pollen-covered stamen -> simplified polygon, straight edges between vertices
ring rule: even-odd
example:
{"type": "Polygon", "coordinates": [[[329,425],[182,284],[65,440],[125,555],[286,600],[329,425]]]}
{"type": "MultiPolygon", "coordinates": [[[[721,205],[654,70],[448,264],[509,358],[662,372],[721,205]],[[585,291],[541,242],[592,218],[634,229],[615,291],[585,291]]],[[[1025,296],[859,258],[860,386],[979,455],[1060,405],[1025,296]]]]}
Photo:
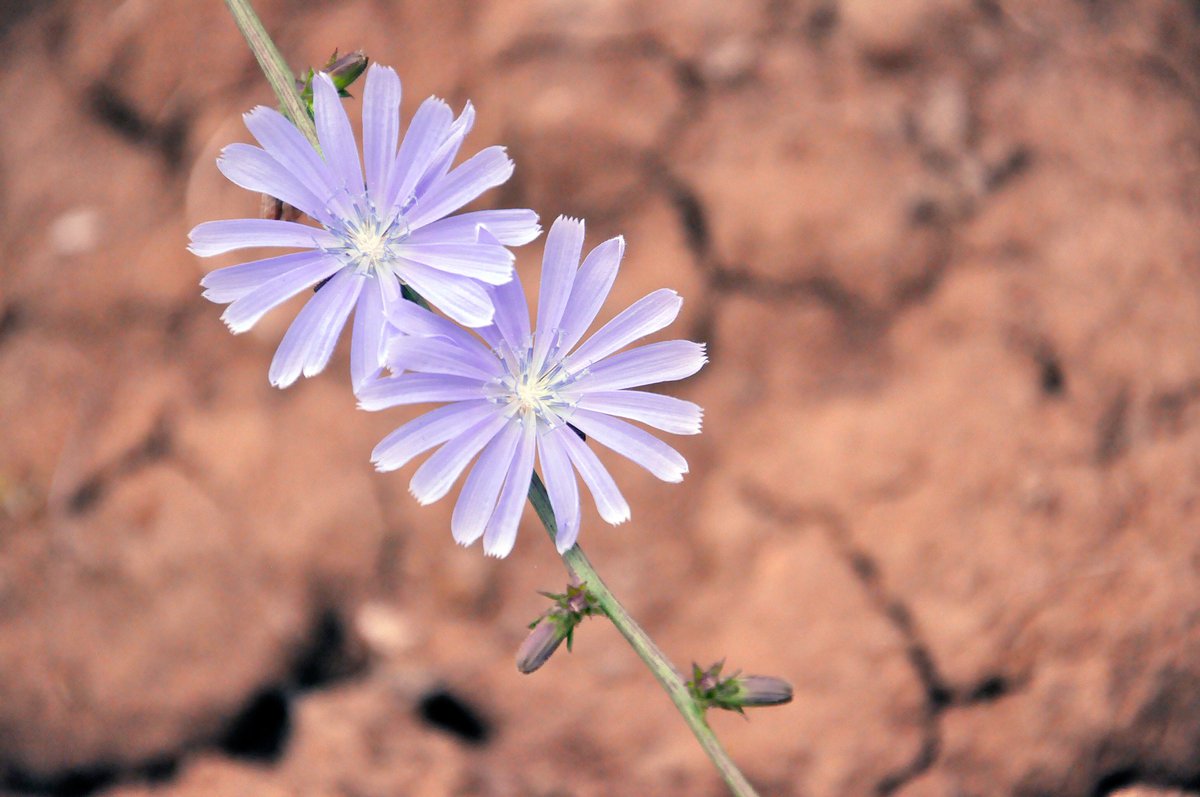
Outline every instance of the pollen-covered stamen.
{"type": "Polygon", "coordinates": [[[408,224],[401,214],[383,222],[370,212],[364,214],[340,231],[341,245],[335,252],[348,266],[363,274],[391,273],[397,260],[396,248],[408,238],[410,231],[408,224]]]}
{"type": "Polygon", "coordinates": [[[574,399],[564,393],[574,380],[574,376],[568,372],[557,361],[539,370],[533,369],[531,360],[532,347],[520,352],[515,352],[503,343],[496,353],[509,371],[506,375],[496,380],[492,386],[492,398],[498,403],[506,405],[513,414],[543,422],[553,427],[561,424],[574,405],[574,399]]]}

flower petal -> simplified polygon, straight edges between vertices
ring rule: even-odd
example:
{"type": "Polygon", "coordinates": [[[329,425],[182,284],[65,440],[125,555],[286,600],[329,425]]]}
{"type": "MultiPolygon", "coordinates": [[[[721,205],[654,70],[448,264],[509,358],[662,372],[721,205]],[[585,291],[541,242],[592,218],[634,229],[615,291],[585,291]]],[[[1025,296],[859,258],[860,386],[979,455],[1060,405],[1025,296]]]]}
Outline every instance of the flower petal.
{"type": "Polygon", "coordinates": [[[385,197],[389,172],[396,158],[399,136],[400,120],[401,82],[393,69],[373,63],[368,69],[362,107],[365,174],[368,194],[378,201],[385,197]]]}
{"type": "Polygon", "coordinates": [[[316,261],[329,259],[323,251],[307,251],[268,258],[217,269],[210,272],[200,281],[200,285],[206,289],[203,294],[204,298],[217,303],[228,303],[240,298],[275,278],[316,261]]]}
{"type": "Polygon", "coordinates": [[[413,232],[409,239],[409,243],[471,243],[479,241],[479,228],[483,226],[501,244],[508,246],[520,246],[534,240],[541,232],[537,214],[533,210],[521,209],[502,209],[469,212],[437,220],[413,232]]]}
{"type": "Polygon", "coordinates": [[[575,473],[565,448],[553,433],[543,433],[538,436],[537,445],[542,474],[555,516],[556,533],[555,538],[557,550],[561,553],[570,548],[577,539],[580,526],[580,504],[578,486],[575,473]]]}
{"type": "Polygon", "coordinates": [[[594,320],[610,291],[618,271],[624,250],[624,239],[619,236],[601,243],[586,256],[575,277],[570,298],[562,318],[559,346],[559,351],[568,352],[577,344],[594,320]]]}
{"type": "Polygon", "coordinates": [[[356,393],[359,409],[375,411],[397,406],[421,403],[466,401],[483,397],[483,383],[478,379],[470,377],[427,373],[404,373],[400,375],[369,380],[359,387],[356,393]]]}
{"type": "Polygon", "coordinates": [[[259,106],[244,116],[246,126],[266,151],[286,170],[299,180],[336,215],[343,218],[349,216],[352,211],[348,195],[342,190],[341,181],[335,179],[329,167],[321,158],[314,147],[295,126],[276,110],[265,106],[259,106]]]}
{"type": "Polygon", "coordinates": [[[485,448],[481,456],[469,473],[452,514],[451,528],[454,539],[461,545],[469,545],[483,535],[495,510],[499,493],[513,460],[513,456],[523,430],[521,424],[510,422],[485,448]]]}
{"type": "Polygon", "coordinates": [[[488,524],[483,539],[485,555],[501,558],[506,557],[514,546],[527,495],[529,490],[534,466],[536,427],[530,424],[521,429],[521,436],[496,507],[488,524]]]}
{"type": "Polygon", "coordinates": [[[320,253],[310,253],[314,257],[303,264],[265,282],[253,290],[246,293],[227,306],[221,317],[235,335],[249,330],[266,313],[293,296],[338,272],[343,267],[336,259],[320,253]]]}
{"type": "MultiPolygon", "coordinates": [[[[448,319],[429,311],[413,302],[405,300],[399,300],[385,307],[385,312],[391,325],[404,335],[445,338],[459,346],[474,361],[481,359],[492,363],[497,356],[469,331],[448,319]]],[[[398,336],[393,341],[389,351],[393,348],[399,353],[403,352],[404,341],[398,336]]],[[[491,365],[485,365],[481,365],[486,370],[491,371],[491,365]]]]}
{"type": "Polygon", "coordinates": [[[663,481],[680,482],[688,471],[686,460],[677,451],[648,432],[619,419],[577,408],[571,417],[570,423],[593,439],[641,466],[663,481]]]}
{"type": "Polygon", "coordinates": [[[264,193],[277,198],[297,208],[313,218],[327,224],[331,223],[332,218],[321,200],[305,185],[263,149],[249,144],[235,143],[227,146],[222,150],[217,162],[218,169],[233,183],[247,190],[264,193]]]}
{"type": "Polygon", "coordinates": [[[634,420],[673,434],[698,434],[701,429],[703,410],[696,404],[670,396],[643,391],[629,390],[587,392],[578,399],[576,407],[634,420]]]}
{"type": "Polygon", "coordinates": [[[528,305],[519,275],[514,269],[514,276],[512,280],[502,285],[493,287],[489,292],[495,307],[494,324],[496,330],[513,350],[522,351],[531,344],[531,329],[528,305]]]}
{"type": "Polygon", "coordinates": [[[349,120],[337,90],[328,74],[319,72],[313,79],[313,105],[315,125],[325,160],[336,183],[351,196],[361,195],[364,187],[363,173],[359,161],[357,146],[349,120]]]}
{"type": "Polygon", "coordinates": [[[424,195],[434,183],[448,172],[466,136],[473,127],[475,119],[475,108],[468,100],[462,112],[449,128],[444,139],[430,160],[430,164],[414,188],[415,195],[419,197],[424,195]]]}
{"type": "Polygon", "coordinates": [[[418,262],[435,269],[467,277],[495,285],[509,281],[512,277],[514,256],[511,251],[502,245],[493,244],[440,242],[436,243],[406,243],[397,248],[397,253],[400,257],[418,262]]]}
{"type": "Polygon", "coordinates": [[[648,344],[616,354],[600,362],[587,371],[581,372],[573,387],[581,392],[616,390],[681,379],[694,375],[707,361],[704,345],[690,341],[674,340],[648,344]]]}
{"type": "Polygon", "coordinates": [[[410,483],[410,491],[421,505],[427,505],[440,499],[446,494],[479,451],[498,434],[510,420],[498,411],[471,429],[449,440],[418,468],[410,483]]]}
{"type": "Polygon", "coordinates": [[[419,199],[408,218],[411,228],[417,229],[457,210],[476,198],[485,191],[503,183],[512,175],[514,164],[507,156],[503,147],[493,146],[481,151],[454,169],[432,186],[426,194],[419,199]]]}
{"type": "Polygon", "coordinates": [[[483,382],[500,377],[503,373],[501,363],[494,357],[489,359],[471,356],[475,353],[464,349],[453,342],[443,338],[405,336],[392,344],[388,356],[388,362],[391,367],[398,370],[468,377],[483,382]]]}
{"type": "Polygon", "coordinates": [[[631,515],[629,506],[609,473],[592,450],[586,445],[570,427],[563,425],[550,432],[563,446],[575,468],[579,473],[592,495],[598,512],[605,521],[613,525],[617,525],[628,520],[631,515]]]}
{"type": "Polygon", "coordinates": [[[365,276],[343,268],[306,303],[285,334],[274,356],[268,374],[271,384],[281,388],[289,386],[302,374],[307,377],[315,376],[324,369],[361,290],[365,276]]]}
{"type": "MultiPolygon", "coordinates": [[[[444,101],[431,96],[421,104],[410,123],[389,176],[386,206],[402,207],[408,203],[418,180],[428,167],[432,158],[451,124],[453,116],[451,111],[444,101]]],[[[410,224],[414,229],[417,225],[412,223],[410,218],[410,224]]]]}
{"type": "Polygon", "coordinates": [[[491,323],[494,313],[492,300],[486,289],[478,282],[469,278],[445,272],[411,261],[405,261],[400,271],[401,278],[453,320],[469,327],[480,327],[491,323]]]}
{"type": "Polygon", "coordinates": [[[414,457],[429,449],[466,432],[486,418],[496,413],[496,406],[485,399],[480,399],[449,404],[426,413],[396,429],[382,440],[372,452],[371,459],[378,471],[389,471],[402,467],[414,457]]]}
{"type": "Polygon", "coordinates": [[[640,299],[610,320],[564,361],[564,366],[573,371],[582,370],[635,341],[664,328],[675,320],[682,305],[682,299],[674,290],[660,289],[640,299]]]}
{"type": "Polygon", "coordinates": [[[575,274],[579,266],[585,232],[585,226],[582,220],[561,216],[554,221],[546,240],[539,293],[537,324],[538,333],[535,337],[532,356],[532,370],[539,372],[553,343],[556,347],[563,314],[570,296],[575,274]]]}
{"type": "Polygon", "coordinates": [[[284,247],[318,249],[335,245],[337,239],[326,230],[294,222],[269,219],[231,219],[206,222],[197,225],[189,234],[189,251],[198,256],[206,257],[246,248],[271,247],[284,247]]]}
{"type": "Polygon", "coordinates": [[[381,279],[390,279],[390,277],[367,278],[359,295],[355,309],[351,343],[351,369],[352,385],[356,389],[370,378],[377,374],[384,364],[383,355],[384,340],[387,324],[383,312],[383,299],[381,287],[381,279]]]}

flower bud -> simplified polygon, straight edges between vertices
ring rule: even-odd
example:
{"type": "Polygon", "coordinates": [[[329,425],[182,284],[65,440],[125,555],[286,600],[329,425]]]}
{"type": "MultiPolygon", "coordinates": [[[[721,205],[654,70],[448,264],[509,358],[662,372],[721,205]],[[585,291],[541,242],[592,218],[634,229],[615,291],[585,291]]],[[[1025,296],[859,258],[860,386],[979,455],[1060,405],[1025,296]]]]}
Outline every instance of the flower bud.
{"type": "Polygon", "coordinates": [[[339,58],[336,49],[333,55],[322,71],[326,72],[330,77],[334,85],[341,93],[356,80],[367,69],[368,59],[361,49],[340,57],[339,58]]]}
{"type": "Polygon", "coordinates": [[[743,707],[779,705],[790,702],[792,698],[792,686],[787,682],[776,677],[751,675],[742,676],[738,670],[728,676],[721,676],[725,661],[721,660],[708,668],[693,664],[692,678],[687,683],[688,690],[701,709],[716,708],[743,713],[743,707]]]}
{"type": "Polygon", "coordinates": [[[568,650],[571,649],[575,629],[585,617],[600,613],[599,605],[584,585],[573,579],[564,593],[540,592],[543,596],[551,600],[554,605],[529,625],[531,632],[517,651],[517,669],[526,674],[536,671],[550,658],[562,642],[566,641],[568,650]]]}
{"type": "MultiPolygon", "coordinates": [[[[329,60],[319,71],[328,74],[339,95],[344,98],[351,96],[346,89],[366,71],[369,60],[360,49],[344,56],[339,56],[336,49],[329,60]]],[[[313,114],[313,80],[317,71],[310,67],[303,75],[295,80],[295,84],[311,118],[313,114]]]]}
{"type": "Polygon", "coordinates": [[[567,636],[559,622],[553,617],[544,617],[533,629],[518,649],[516,662],[518,670],[524,674],[533,673],[546,663],[567,636]]]}
{"type": "Polygon", "coordinates": [[[738,688],[734,698],[740,706],[764,706],[781,705],[791,702],[793,695],[793,689],[790,683],[782,679],[770,676],[747,675],[737,677],[733,679],[738,688]]]}

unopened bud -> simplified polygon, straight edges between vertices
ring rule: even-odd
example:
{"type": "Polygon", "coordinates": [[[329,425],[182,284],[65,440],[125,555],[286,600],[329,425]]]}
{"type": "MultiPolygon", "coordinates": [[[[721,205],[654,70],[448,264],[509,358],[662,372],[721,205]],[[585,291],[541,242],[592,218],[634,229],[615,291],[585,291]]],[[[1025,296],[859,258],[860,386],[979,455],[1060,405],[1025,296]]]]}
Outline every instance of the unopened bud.
{"type": "Polygon", "coordinates": [[[361,49],[340,57],[338,57],[336,49],[333,55],[322,71],[328,73],[338,91],[342,92],[353,83],[367,69],[368,59],[361,49]]]}
{"type": "Polygon", "coordinates": [[[546,663],[567,636],[563,631],[561,625],[552,617],[545,617],[533,629],[518,649],[516,662],[518,670],[524,674],[533,673],[546,663]]]}
{"type": "Polygon", "coordinates": [[[764,706],[781,705],[791,702],[793,695],[793,689],[790,683],[782,679],[770,676],[747,675],[733,678],[738,688],[736,699],[741,706],[764,706]]]}
{"type": "Polygon", "coordinates": [[[701,709],[716,708],[744,713],[743,707],[781,705],[792,700],[792,686],[782,679],[768,676],[742,676],[738,670],[728,676],[722,676],[724,659],[707,668],[693,664],[693,678],[686,683],[690,693],[701,709]]]}
{"type": "MultiPolygon", "coordinates": [[[[340,97],[351,97],[347,88],[357,80],[366,69],[369,60],[360,49],[344,56],[339,56],[336,49],[329,60],[319,71],[328,74],[340,97]]],[[[317,71],[310,67],[303,75],[295,81],[297,89],[311,116],[313,115],[313,87],[312,82],[317,71]]]]}
{"type": "Polygon", "coordinates": [[[575,629],[584,618],[600,612],[597,602],[584,586],[573,579],[564,593],[539,593],[553,601],[553,606],[528,626],[532,630],[517,651],[517,667],[522,673],[529,674],[540,668],[553,654],[565,639],[570,651],[575,629]]]}

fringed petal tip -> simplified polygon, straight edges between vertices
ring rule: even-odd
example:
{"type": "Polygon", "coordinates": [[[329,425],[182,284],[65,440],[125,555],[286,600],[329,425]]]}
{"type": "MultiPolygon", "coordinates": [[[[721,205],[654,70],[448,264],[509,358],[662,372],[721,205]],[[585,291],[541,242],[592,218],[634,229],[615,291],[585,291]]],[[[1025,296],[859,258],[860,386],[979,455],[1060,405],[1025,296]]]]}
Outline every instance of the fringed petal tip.
{"type": "Polygon", "coordinates": [[[615,527],[623,524],[631,519],[631,511],[627,506],[622,513],[616,514],[611,514],[606,517],[601,516],[606,522],[615,527]]]}
{"type": "Polygon", "coordinates": [[[410,482],[408,489],[409,494],[415,499],[420,506],[427,506],[439,500],[441,496],[433,497],[427,494],[421,493],[413,488],[410,482]]]}
{"type": "Polygon", "coordinates": [[[252,321],[248,323],[235,321],[230,319],[228,306],[221,316],[220,319],[226,326],[232,334],[237,335],[243,334],[253,328],[255,322],[252,321]]]}

